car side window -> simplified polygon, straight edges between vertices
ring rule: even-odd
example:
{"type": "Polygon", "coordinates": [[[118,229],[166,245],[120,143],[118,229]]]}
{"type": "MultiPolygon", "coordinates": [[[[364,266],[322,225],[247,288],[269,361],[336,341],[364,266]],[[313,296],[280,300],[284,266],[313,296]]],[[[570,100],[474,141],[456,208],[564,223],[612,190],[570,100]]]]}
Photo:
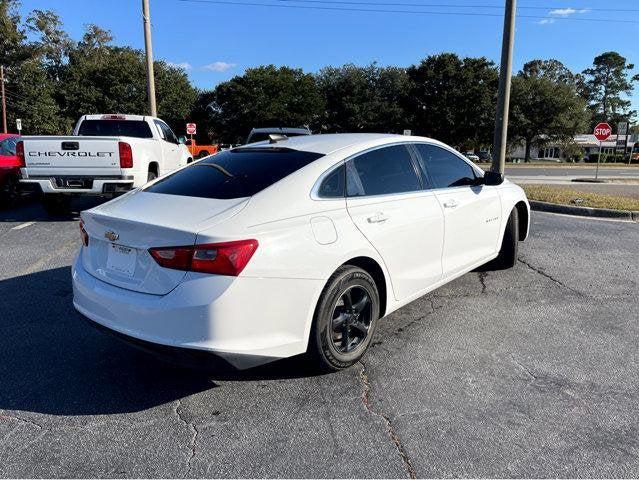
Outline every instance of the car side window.
{"type": "Polygon", "coordinates": [[[161,136],[164,140],[170,143],[178,144],[179,142],[177,138],[173,132],[168,125],[163,122],[155,120],[155,123],[159,130],[160,130],[161,136]]]}
{"type": "Polygon", "coordinates": [[[463,160],[454,154],[436,145],[422,144],[414,144],[420,156],[418,162],[421,170],[425,177],[428,177],[435,188],[444,188],[462,186],[470,186],[475,185],[476,180],[476,176],[471,166],[463,160]]]}
{"type": "Polygon", "coordinates": [[[410,152],[405,145],[394,145],[373,150],[358,156],[347,162],[346,182],[347,186],[347,195],[351,197],[358,196],[383,195],[416,191],[421,190],[421,184],[416,172],[410,152]]]}
{"type": "Polygon", "coordinates": [[[320,185],[317,194],[319,198],[339,198],[344,197],[345,177],[345,167],[342,165],[334,170],[328,175],[324,179],[320,185]]]}

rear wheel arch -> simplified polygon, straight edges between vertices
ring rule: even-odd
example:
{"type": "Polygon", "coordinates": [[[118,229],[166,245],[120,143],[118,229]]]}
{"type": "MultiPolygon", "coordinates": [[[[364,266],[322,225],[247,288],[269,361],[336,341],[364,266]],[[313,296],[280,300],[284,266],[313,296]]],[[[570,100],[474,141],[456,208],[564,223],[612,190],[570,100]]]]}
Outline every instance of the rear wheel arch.
{"type": "Polygon", "coordinates": [[[150,162],[148,166],[148,173],[154,173],[156,177],[159,176],[159,166],[158,162],[152,161],[154,162],[150,162]]]}
{"type": "Polygon", "coordinates": [[[388,291],[386,283],[386,278],[383,270],[379,263],[371,257],[359,256],[360,257],[355,257],[343,263],[340,267],[350,265],[358,267],[367,272],[373,279],[377,288],[380,301],[380,318],[385,315],[387,307],[387,299],[388,291]]]}

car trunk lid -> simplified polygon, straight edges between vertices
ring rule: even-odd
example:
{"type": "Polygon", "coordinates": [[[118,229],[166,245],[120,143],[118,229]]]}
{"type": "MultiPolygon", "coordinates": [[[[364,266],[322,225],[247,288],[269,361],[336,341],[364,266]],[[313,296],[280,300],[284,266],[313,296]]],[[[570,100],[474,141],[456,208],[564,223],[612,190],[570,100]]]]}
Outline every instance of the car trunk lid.
{"type": "Polygon", "coordinates": [[[175,288],[183,279],[187,272],[160,267],[147,250],[153,247],[194,245],[199,231],[229,217],[243,208],[248,199],[221,200],[174,196],[140,191],[119,198],[83,213],[82,219],[89,238],[89,245],[83,249],[83,266],[90,274],[112,285],[139,292],[156,295],[165,295],[175,288]]]}

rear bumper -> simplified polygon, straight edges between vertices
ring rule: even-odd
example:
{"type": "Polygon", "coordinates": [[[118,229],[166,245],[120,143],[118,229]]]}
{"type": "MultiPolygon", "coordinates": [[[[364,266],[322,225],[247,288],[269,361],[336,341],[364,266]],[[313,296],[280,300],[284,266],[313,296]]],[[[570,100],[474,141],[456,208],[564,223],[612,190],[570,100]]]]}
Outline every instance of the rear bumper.
{"type": "Polygon", "coordinates": [[[132,189],[134,184],[134,180],[132,176],[103,178],[81,177],[35,177],[24,178],[20,180],[21,184],[28,189],[32,189],[44,193],[56,193],[77,194],[98,195],[120,193],[128,191],[132,189]]]}
{"type": "Polygon", "coordinates": [[[220,276],[188,273],[182,283],[166,295],[153,295],[131,291],[111,285],[90,275],[84,268],[79,254],[75,260],[72,270],[74,296],[73,303],[76,310],[93,322],[118,334],[131,341],[162,350],[187,349],[192,356],[209,353],[222,359],[235,368],[242,369],[248,368],[305,352],[315,305],[324,283],[316,280],[274,279],[220,276]]]}

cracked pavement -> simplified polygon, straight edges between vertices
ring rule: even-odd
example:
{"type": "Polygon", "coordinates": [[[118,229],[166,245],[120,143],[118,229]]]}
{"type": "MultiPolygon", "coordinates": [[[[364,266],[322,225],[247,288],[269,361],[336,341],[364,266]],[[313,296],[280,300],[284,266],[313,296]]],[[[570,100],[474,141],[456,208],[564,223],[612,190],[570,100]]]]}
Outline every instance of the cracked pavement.
{"type": "Polygon", "coordinates": [[[418,300],[382,320],[370,350],[361,363],[339,374],[315,375],[297,358],[243,373],[211,376],[166,365],[86,325],[71,307],[70,265],[78,238],[76,221],[48,219],[35,205],[0,213],[0,477],[369,477],[382,478],[451,477],[639,477],[639,348],[639,305],[639,225],[533,212],[531,238],[520,246],[520,261],[513,270],[472,272],[418,300]],[[35,219],[36,223],[16,231],[11,228],[35,219]]]}

